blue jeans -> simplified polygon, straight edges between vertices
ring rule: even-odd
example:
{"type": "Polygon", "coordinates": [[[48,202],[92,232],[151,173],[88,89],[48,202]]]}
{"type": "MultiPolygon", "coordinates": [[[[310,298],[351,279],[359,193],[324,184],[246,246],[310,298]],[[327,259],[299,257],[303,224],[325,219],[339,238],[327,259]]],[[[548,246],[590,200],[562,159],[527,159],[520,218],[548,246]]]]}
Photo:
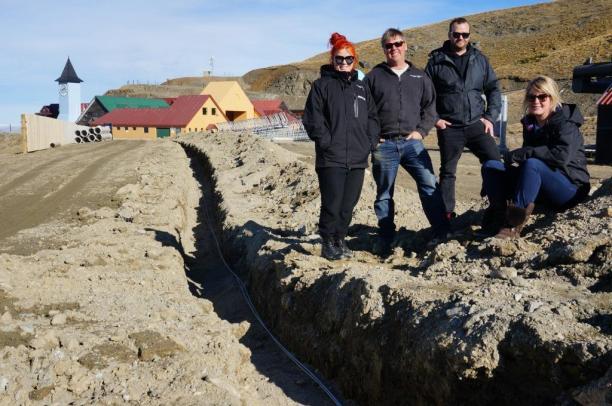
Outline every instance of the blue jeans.
{"type": "Polygon", "coordinates": [[[398,140],[387,140],[378,146],[372,156],[373,176],[377,186],[377,193],[374,205],[375,212],[378,219],[379,235],[389,241],[393,239],[395,232],[394,213],[394,187],[398,169],[400,165],[413,177],[416,182],[419,195],[426,217],[436,233],[448,232],[448,221],[446,220],[444,207],[439,187],[437,183],[430,157],[421,140],[412,140],[400,139],[398,140]]]}
{"type": "Polygon", "coordinates": [[[571,182],[568,177],[558,170],[552,169],[544,162],[536,158],[529,158],[521,164],[518,168],[514,167],[507,169],[502,162],[491,160],[484,163],[482,167],[483,185],[490,202],[498,202],[510,198],[517,207],[524,208],[538,199],[542,199],[556,207],[563,207],[575,197],[579,188],[571,182]]]}

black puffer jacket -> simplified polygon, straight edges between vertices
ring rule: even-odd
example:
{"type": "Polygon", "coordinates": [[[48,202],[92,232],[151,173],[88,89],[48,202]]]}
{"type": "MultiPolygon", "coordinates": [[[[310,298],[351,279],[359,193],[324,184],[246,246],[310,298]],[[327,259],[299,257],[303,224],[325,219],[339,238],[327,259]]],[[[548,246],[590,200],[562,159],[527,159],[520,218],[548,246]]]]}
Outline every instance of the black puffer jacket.
{"type": "Polygon", "coordinates": [[[376,104],[381,128],[381,138],[387,138],[393,136],[403,136],[417,130],[424,138],[434,125],[437,118],[435,110],[435,92],[431,81],[424,72],[414,67],[410,62],[406,61],[410,67],[399,78],[386,63],[377,64],[367,75],[365,81],[369,88],[376,104]]]}
{"type": "Polygon", "coordinates": [[[377,146],[379,128],[375,105],[368,88],[357,76],[357,72],[347,73],[335,71],[331,65],[323,65],[321,69],[321,77],[313,82],[306,104],[303,119],[303,123],[310,138],[315,141],[316,151],[316,167],[332,167],[367,168],[369,153],[377,146]]]}
{"type": "Polygon", "coordinates": [[[439,117],[456,125],[469,125],[483,118],[495,123],[501,109],[501,95],[497,78],[487,58],[477,49],[468,45],[467,53],[465,57],[469,58],[464,78],[459,72],[454,62],[447,54],[450,50],[450,44],[447,40],[442,47],[431,52],[425,71],[433,81],[437,95],[436,108],[439,117]],[[486,107],[481,95],[486,95],[487,102],[486,107]]]}
{"type": "Polygon", "coordinates": [[[579,129],[584,120],[577,106],[572,104],[563,104],[562,108],[557,109],[551,116],[543,127],[536,129],[536,120],[531,116],[526,116],[522,119],[523,129],[523,147],[510,153],[510,160],[519,163],[529,158],[537,158],[544,162],[551,168],[558,169],[563,173],[578,187],[588,186],[590,177],[587,168],[583,139],[579,129]]]}

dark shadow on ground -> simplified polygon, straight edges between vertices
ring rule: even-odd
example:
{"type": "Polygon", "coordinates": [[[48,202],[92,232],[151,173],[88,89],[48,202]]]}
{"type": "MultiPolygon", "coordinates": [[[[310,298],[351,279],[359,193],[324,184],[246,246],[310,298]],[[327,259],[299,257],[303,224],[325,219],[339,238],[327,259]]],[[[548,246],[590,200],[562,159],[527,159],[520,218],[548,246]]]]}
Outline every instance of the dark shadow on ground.
{"type": "MultiPolygon", "coordinates": [[[[218,249],[223,249],[220,228],[225,214],[219,211],[219,197],[215,193],[215,186],[211,181],[211,171],[206,162],[201,162],[193,152],[185,148],[190,159],[193,172],[201,187],[202,195],[199,203],[198,224],[192,231],[196,240],[196,251],[192,253],[184,253],[181,242],[167,233],[156,231],[156,237],[164,245],[173,246],[183,255],[190,291],[194,296],[210,300],[213,304],[214,310],[219,317],[231,323],[249,322],[250,326],[240,342],[251,350],[251,361],[260,373],[265,376],[295,402],[310,405],[324,405],[332,403],[325,393],[278,348],[252,314],[233,275],[229,272],[228,265],[220,255],[218,249]]],[[[264,232],[267,238],[276,238],[288,243],[295,249],[298,244],[297,234],[290,232],[266,228],[254,223],[245,225],[258,233],[264,232]]],[[[336,397],[341,398],[336,392],[336,397]]]]}

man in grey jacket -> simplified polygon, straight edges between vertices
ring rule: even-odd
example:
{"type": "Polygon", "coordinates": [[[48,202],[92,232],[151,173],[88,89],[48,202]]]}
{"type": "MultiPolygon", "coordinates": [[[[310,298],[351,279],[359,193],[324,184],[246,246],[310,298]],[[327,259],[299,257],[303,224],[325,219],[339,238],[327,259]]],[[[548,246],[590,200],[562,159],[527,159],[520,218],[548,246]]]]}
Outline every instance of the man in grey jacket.
{"type": "Polygon", "coordinates": [[[414,178],[424,212],[433,229],[435,237],[444,237],[449,229],[440,192],[429,155],[422,141],[436,122],[435,101],[435,92],[431,81],[428,76],[405,59],[407,48],[403,33],[396,29],[390,28],[382,35],[381,44],[387,61],[374,67],[367,75],[365,81],[369,86],[376,106],[381,129],[379,142],[372,156],[373,175],[378,188],[374,208],[378,219],[379,233],[379,252],[384,256],[390,253],[391,245],[395,235],[394,212],[394,187],[398,169],[400,165],[414,178]]]}
{"type": "Polygon", "coordinates": [[[500,160],[500,155],[494,137],[493,125],[499,114],[501,106],[501,96],[496,76],[487,58],[477,49],[470,45],[470,24],[463,18],[455,18],[449,25],[448,39],[441,48],[432,51],[425,70],[434,83],[437,97],[436,108],[439,118],[436,123],[441,158],[440,177],[440,185],[445,207],[447,218],[454,218],[456,169],[464,147],[468,147],[478,158],[481,164],[489,160],[500,160]],[[483,100],[482,95],[486,96],[486,105],[483,100]]]}

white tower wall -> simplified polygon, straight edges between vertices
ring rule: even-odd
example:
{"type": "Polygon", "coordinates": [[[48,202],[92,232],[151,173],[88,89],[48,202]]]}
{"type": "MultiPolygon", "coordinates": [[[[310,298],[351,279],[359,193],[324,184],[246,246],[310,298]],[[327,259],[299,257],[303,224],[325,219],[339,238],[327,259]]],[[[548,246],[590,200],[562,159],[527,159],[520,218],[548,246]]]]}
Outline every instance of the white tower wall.
{"type": "Polygon", "coordinates": [[[80,115],[81,109],[81,83],[68,83],[68,121],[72,122],[76,122],[76,121],[80,115]]]}
{"type": "Polygon", "coordinates": [[[81,87],[80,83],[71,83],[63,84],[59,83],[60,89],[63,85],[67,87],[65,94],[60,91],[59,98],[59,119],[62,120],[72,122],[76,122],[81,112],[81,87]]]}

